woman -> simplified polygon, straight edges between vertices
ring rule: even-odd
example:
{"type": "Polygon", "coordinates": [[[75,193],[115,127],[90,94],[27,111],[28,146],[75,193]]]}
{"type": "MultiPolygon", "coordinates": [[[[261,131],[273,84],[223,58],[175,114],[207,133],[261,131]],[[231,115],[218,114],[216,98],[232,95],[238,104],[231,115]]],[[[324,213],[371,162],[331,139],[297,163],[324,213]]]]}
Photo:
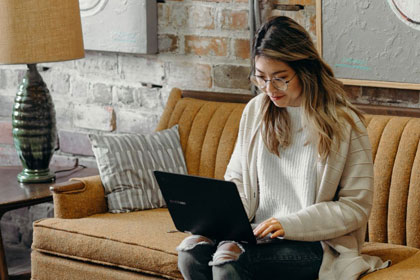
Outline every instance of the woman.
{"type": "Polygon", "coordinates": [[[251,80],[262,92],[248,103],[242,115],[237,142],[224,178],[234,182],[237,186],[245,209],[251,222],[255,225],[254,235],[270,241],[255,245],[248,245],[226,240],[218,244],[203,236],[189,236],[178,246],[180,271],[186,279],[335,279],[340,280],[357,279],[363,274],[389,266],[388,262],[383,263],[378,257],[360,255],[372,202],[373,181],[373,168],[370,144],[362,115],[347,99],[340,82],[334,78],[331,68],[322,61],[306,31],[289,17],[277,17],[264,24],[256,34],[251,59],[253,63],[251,80]]]}

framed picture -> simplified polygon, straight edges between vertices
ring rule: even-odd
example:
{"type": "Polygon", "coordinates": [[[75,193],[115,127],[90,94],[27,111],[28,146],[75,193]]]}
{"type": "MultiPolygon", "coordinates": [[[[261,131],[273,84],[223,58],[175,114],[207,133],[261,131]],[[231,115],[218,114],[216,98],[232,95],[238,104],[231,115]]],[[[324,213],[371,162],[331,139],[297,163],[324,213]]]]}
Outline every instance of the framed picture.
{"type": "Polygon", "coordinates": [[[420,0],[363,0],[353,1],[331,0],[317,0],[317,47],[323,58],[333,69],[335,74],[344,84],[354,85],[411,89],[420,89],[420,0]]]}
{"type": "Polygon", "coordinates": [[[123,1],[107,0],[79,0],[84,40],[85,49],[92,50],[148,54],[152,54],[157,52],[157,5],[156,1],[144,0],[127,0],[123,1]]]}

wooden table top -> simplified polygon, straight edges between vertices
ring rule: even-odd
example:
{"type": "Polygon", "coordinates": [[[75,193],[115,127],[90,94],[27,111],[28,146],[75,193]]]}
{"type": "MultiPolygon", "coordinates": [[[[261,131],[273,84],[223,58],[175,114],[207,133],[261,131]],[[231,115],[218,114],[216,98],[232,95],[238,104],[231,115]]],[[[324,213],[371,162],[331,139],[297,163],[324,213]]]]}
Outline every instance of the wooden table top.
{"type": "MultiPolygon", "coordinates": [[[[49,187],[55,184],[67,181],[71,178],[78,177],[85,177],[99,174],[97,169],[93,168],[85,168],[79,167],[71,171],[56,173],[56,181],[48,183],[23,184],[17,181],[17,174],[22,171],[22,167],[14,166],[8,166],[6,167],[0,167],[0,211],[4,209],[10,210],[28,205],[31,205],[52,200],[52,194],[49,189],[49,187]]],[[[51,167],[51,171],[57,171],[67,169],[66,167],[51,167]]]]}

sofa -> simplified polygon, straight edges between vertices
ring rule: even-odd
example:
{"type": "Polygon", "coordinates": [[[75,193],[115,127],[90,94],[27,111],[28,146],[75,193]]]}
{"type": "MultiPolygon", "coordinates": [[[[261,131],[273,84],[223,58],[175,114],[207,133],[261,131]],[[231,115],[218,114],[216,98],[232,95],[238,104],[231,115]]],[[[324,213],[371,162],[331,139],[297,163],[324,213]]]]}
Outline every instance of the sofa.
{"type": "MultiPolygon", "coordinates": [[[[48,279],[183,279],[177,268],[177,253],[175,248],[187,235],[176,230],[166,208],[116,214],[108,213],[103,187],[99,176],[79,178],[52,187],[54,206],[54,218],[47,218],[35,222],[34,227],[31,259],[32,263],[32,280],[48,279]]],[[[378,256],[393,263],[391,267],[366,275],[361,279],[420,279],[420,150],[419,146],[420,130],[420,113],[418,109],[397,109],[360,105],[366,114],[374,161],[374,199],[372,212],[369,221],[363,253],[378,256]]],[[[184,91],[173,88],[156,130],[163,130],[178,123],[181,143],[189,174],[222,179],[236,140],[242,110],[252,96],[248,95],[184,91]]]]}

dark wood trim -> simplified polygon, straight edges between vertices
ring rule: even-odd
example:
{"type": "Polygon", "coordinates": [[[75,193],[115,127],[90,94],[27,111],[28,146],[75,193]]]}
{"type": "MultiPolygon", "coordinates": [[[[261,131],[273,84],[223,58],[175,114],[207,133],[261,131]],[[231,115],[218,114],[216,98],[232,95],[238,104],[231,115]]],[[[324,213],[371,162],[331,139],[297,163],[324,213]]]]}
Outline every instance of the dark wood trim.
{"type": "Polygon", "coordinates": [[[54,193],[64,193],[69,192],[82,191],[85,187],[84,183],[80,181],[68,181],[62,183],[56,184],[50,187],[50,191],[54,193]]]}
{"type": "Polygon", "coordinates": [[[414,108],[401,107],[385,106],[378,105],[360,104],[355,103],[354,105],[362,111],[367,114],[378,115],[399,116],[406,117],[413,117],[420,118],[420,109],[414,108]]]}
{"type": "MultiPolygon", "coordinates": [[[[226,102],[239,103],[246,103],[250,100],[256,96],[249,94],[239,94],[219,92],[212,92],[200,91],[186,90],[182,92],[182,96],[192,98],[210,101],[226,102]]],[[[382,115],[396,116],[413,117],[420,118],[420,109],[415,108],[399,107],[390,106],[376,105],[354,103],[360,110],[367,114],[382,115]]]]}
{"type": "Polygon", "coordinates": [[[204,100],[209,101],[225,102],[240,103],[246,103],[250,100],[256,96],[249,94],[239,94],[229,93],[217,92],[195,91],[189,90],[185,90],[183,91],[182,92],[182,97],[186,97],[204,100]]]}

